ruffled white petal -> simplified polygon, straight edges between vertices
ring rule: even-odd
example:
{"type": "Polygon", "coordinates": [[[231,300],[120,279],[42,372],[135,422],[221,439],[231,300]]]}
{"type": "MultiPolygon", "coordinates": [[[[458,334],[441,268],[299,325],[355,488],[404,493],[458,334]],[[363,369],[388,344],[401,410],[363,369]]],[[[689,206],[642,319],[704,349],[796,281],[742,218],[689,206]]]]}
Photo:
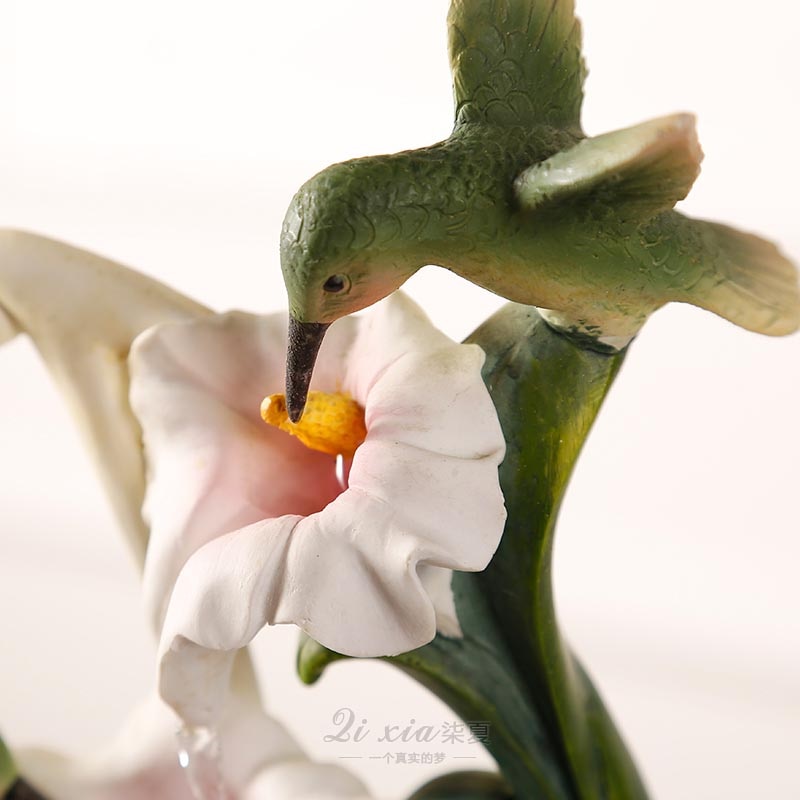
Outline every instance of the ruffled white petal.
{"type": "Polygon", "coordinates": [[[432,639],[436,631],[436,613],[416,571],[419,545],[412,534],[395,525],[393,508],[351,489],[319,513],[306,518],[288,517],[261,522],[214,540],[197,552],[182,570],[172,596],[161,639],[160,692],[190,725],[210,726],[224,706],[228,672],[236,649],[247,645],[265,624],[295,623],[316,640],[337,651],[356,656],[390,655],[410,650],[432,639]]]}
{"type": "Polygon", "coordinates": [[[431,353],[443,348],[459,347],[443,333],[433,326],[420,307],[399,290],[371,308],[369,312],[358,318],[359,328],[348,353],[343,378],[344,387],[366,408],[368,396],[376,382],[394,362],[410,353],[431,353]]]}
{"type": "Polygon", "coordinates": [[[431,351],[410,351],[393,362],[371,388],[368,398],[366,420],[370,441],[401,442],[428,452],[466,459],[490,457],[499,463],[504,454],[505,443],[494,406],[483,382],[477,379],[485,359],[483,351],[476,345],[454,345],[451,341],[448,346],[431,351]]]}
{"type": "Polygon", "coordinates": [[[350,475],[350,491],[358,491],[392,510],[392,524],[414,538],[414,560],[454,569],[476,572],[485,568],[498,545],[506,517],[504,503],[497,476],[497,471],[501,450],[475,459],[456,458],[426,451],[398,442],[372,441],[369,437],[356,453],[350,475]]]}
{"type": "Polygon", "coordinates": [[[140,512],[145,485],[139,426],[130,409],[127,396],[129,379],[126,359],[132,341],[142,330],[164,320],[200,317],[209,313],[205,308],[153,280],[93,254],[33,234],[0,229],[0,344],[19,330],[30,335],[67,398],[99,466],[106,489],[137,557],[143,558],[148,533],[140,512]]]}
{"type": "Polygon", "coordinates": [[[428,564],[420,564],[417,569],[421,582],[433,605],[435,612],[437,633],[450,638],[462,638],[463,634],[457,612],[454,594],[451,584],[453,576],[453,571],[448,569],[436,567],[428,564]]]}
{"type": "Polygon", "coordinates": [[[210,542],[191,558],[181,572],[172,595],[161,638],[159,657],[159,692],[189,725],[199,727],[213,726],[225,707],[229,677],[237,650],[247,644],[272,617],[281,588],[285,555],[294,527],[301,518],[288,516],[258,523],[210,542]]]}

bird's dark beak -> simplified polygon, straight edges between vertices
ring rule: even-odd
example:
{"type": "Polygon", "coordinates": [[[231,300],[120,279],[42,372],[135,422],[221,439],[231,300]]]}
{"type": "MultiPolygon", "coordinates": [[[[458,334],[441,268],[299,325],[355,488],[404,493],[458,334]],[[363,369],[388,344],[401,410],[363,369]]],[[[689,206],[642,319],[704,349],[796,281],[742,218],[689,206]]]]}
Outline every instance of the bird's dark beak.
{"type": "Polygon", "coordinates": [[[319,349],[330,323],[316,323],[300,322],[290,316],[289,321],[286,372],[286,401],[288,416],[292,422],[298,422],[304,411],[310,382],[319,349]]]}

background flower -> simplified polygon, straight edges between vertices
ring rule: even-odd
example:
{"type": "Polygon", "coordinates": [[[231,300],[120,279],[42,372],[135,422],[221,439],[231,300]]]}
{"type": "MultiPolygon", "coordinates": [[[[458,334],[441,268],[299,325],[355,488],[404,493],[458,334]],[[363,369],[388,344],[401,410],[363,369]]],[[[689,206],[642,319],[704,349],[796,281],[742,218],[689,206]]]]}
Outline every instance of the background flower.
{"type": "MultiPolygon", "coordinates": [[[[20,750],[15,755],[20,774],[49,800],[197,800],[190,787],[186,768],[196,756],[179,750],[176,734],[181,724],[175,714],[154,694],[132,713],[122,728],[103,748],[82,758],[72,758],[42,750],[20,750]]],[[[312,762],[281,724],[265,714],[246,659],[241,659],[234,674],[232,697],[218,728],[217,754],[220,762],[196,778],[207,782],[198,788],[215,800],[332,800],[336,798],[368,798],[368,793],[359,780],[342,768],[312,762]]]]}
{"type": "Polygon", "coordinates": [[[94,254],[29,232],[0,229],[0,345],[21,331],[30,336],[65,397],[98,466],[106,490],[137,560],[142,561],[149,534],[141,516],[145,480],[140,427],[131,411],[128,399],[129,376],[127,358],[133,339],[146,328],[164,320],[193,318],[210,314],[203,306],[146,276],[94,254]]]}

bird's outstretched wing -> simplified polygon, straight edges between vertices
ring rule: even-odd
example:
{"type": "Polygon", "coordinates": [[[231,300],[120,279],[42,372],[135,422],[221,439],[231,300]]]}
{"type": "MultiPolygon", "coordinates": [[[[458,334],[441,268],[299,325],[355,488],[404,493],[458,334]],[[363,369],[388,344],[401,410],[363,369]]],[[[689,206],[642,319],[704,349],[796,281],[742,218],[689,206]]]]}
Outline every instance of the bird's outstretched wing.
{"type": "Polygon", "coordinates": [[[574,12],[574,0],[453,0],[448,17],[450,58],[453,75],[457,125],[472,122],[483,122],[504,126],[548,126],[580,132],[580,114],[586,70],[581,54],[581,29],[574,12]]]}
{"type": "Polygon", "coordinates": [[[754,235],[717,223],[687,218],[672,212],[670,222],[676,226],[675,234],[681,245],[670,259],[669,266],[673,271],[688,275],[697,274],[696,265],[704,267],[701,277],[694,286],[689,287],[683,300],[713,312],[748,330],[775,336],[785,335],[800,329],[800,288],[797,269],[773,243],[754,235]]]}
{"type": "Polygon", "coordinates": [[[771,242],[720,224],[690,219],[676,212],[665,213],[686,196],[698,174],[702,156],[691,115],[679,114],[579,142],[574,146],[524,170],[515,181],[515,193],[522,209],[564,216],[577,211],[587,218],[597,220],[613,215],[617,223],[630,225],[632,245],[642,268],[652,271],[653,281],[669,294],[669,299],[692,303],[718,314],[747,329],[771,335],[782,335],[800,328],[800,292],[796,267],[771,242]]]}
{"type": "Polygon", "coordinates": [[[695,131],[694,118],[687,114],[679,114],[650,121],[633,127],[587,139],[523,171],[515,181],[515,192],[523,208],[532,210],[569,204],[614,209],[616,215],[624,219],[644,221],[663,211],[668,210],[687,195],[699,172],[702,154],[695,131]]]}

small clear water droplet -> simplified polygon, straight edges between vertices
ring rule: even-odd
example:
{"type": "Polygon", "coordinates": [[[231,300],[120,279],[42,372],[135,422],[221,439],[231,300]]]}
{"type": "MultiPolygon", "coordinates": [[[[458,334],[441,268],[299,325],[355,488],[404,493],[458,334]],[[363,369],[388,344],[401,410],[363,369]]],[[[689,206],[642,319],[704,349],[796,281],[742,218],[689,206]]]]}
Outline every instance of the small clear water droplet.
{"type": "Polygon", "coordinates": [[[345,470],[344,459],[341,453],[336,456],[336,462],[335,471],[337,480],[340,486],[343,491],[347,489],[347,483],[345,477],[345,470]]]}
{"type": "Polygon", "coordinates": [[[207,727],[184,727],[177,733],[178,745],[178,760],[181,767],[185,770],[186,778],[195,800],[226,800],[227,796],[223,781],[221,769],[221,753],[219,741],[216,731],[207,727]]]}

